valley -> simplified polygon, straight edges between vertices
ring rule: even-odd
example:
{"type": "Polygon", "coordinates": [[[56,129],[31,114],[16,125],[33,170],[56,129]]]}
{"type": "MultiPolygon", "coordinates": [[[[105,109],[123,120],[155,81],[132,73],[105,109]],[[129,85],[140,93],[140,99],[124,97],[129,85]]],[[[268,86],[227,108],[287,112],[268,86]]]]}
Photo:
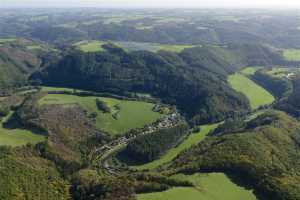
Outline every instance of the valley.
{"type": "Polygon", "coordinates": [[[79,8],[36,9],[4,8],[0,7],[0,200],[7,200],[232,200],[300,200],[300,131],[300,103],[299,15],[297,11],[246,9],[163,9],[79,8]]]}

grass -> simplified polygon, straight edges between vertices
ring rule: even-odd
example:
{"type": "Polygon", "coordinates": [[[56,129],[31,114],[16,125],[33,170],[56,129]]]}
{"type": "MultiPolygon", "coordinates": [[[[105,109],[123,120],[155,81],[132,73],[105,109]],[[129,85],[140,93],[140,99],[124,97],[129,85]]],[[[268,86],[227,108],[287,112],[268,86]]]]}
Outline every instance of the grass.
{"type": "Polygon", "coordinates": [[[102,41],[83,41],[73,44],[82,51],[85,52],[96,52],[103,51],[102,45],[103,45],[106,43],[102,41]]]}
{"type": "Polygon", "coordinates": [[[300,61],[300,49],[286,49],[283,51],[283,55],[286,60],[293,61],[300,61]]]}
{"type": "MultiPolygon", "coordinates": [[[[196,46],[192,45],[170,45],[154,43],[134,42],[129,42],[109,41],[111,42],[127,51],[144,50],[155,52],[162,50],[167,51],[176,52],[178,53],[182,51],[187,48],[192,48],[196,46]]],[[[81,41],[76,43],[73,45],[85,52],[97,52],[105,50],[101,47],[104,44],[109,43],[106,41],[81,41]]]]}
{"type": "MultiPolygon", "coordinates": [[[[71,92],[75,90],[71,88],[56,87],[51,87],[43,86],[41,90],[42,92],[57,91],[66,91],[71,92]]],[[[76,91],[80,91],[82,90],[78,90],[76,91]]]]}
{"type": "Polygon", "coordinates": [[[139,194],[137,199],[140,200],[202,200],[255,200],[257,199],[251,190],[248,190],[233,183],[225,174],[221,173],[197,173],[197,174],[186,176],[188,175],[179,174],[172,177],[182,180],[186,180],[190,181],[194,183],[195,187],[176,187],[166,191],[162,192],[151,193],[143,194],[139,194]]]}
{"type": "Polygon", "coordinates": [[[213,124],[211,125],[206,125],[199,127],[202,129],[197,133],[193,133],[185,140],[179,145],[177,147],[173,148],[170,150],[163,156],[159,159],[149,163],[143,165],[137,166],[132,167],[139,170],[149,169],[150,170],[158,167],[173,160],[178,154],[203,140],[207,134],[218,126],[218,124],[213,124]]]}
{"type": "Polygon", "coordinates": [[[28,50],[43,50],[43,48],[39,45],[30,45],[26,47],[28,50]]]}
{"type": "Polygon", "coordinates": [[[45,140],[45,136],[40,135],[32,133],[31,131],[23,129],[7,129],[3,127],[3,123],[13,114],[11,112],[11,114],[7,116],[8,117],[2,119],[0,126],[0,146],[4,146],[2,145],[15,147],[17,146],[21,146],[25,145],[29,143],[34,144],[41,142],[45,140]]]}
{"type": "Polygon", "coordinates": [[[290,73],[299,74],[300,72],[300,68],[283,68],[277,67],[279,68],[273,68],[270,70],[266,71],[268,74],[274,77],[279,78],[286,78],[290,73]]]}
{"type": "Polygon", "coordinates": [[[257,70],[261,69],[261,67],[247,67],[242,70],[241,71],[242,74],[245,75],[254,75],[257,70]]]}
{"type": "Polygon", "coordinates": [[[252,109],[255,109],[263,105],[271,104],[275,99],[270,93],[260,86],[245,76],[239,73],[235,73],[237,74],[231,75],[228,77],[228,81],[233,89],[244,94],[249,100],[252,109]]]}
{"type": "Polygon", "coordinates": [[[185,49],[190,48],[196,47],[193,45],[157,45],[157,49],[160,50],[175,52],[179,53],[185,49]]]}
{"type": "Polygon", "coordinates": [[[55,94],[48,94],[39,101],[39,105],[52,104],[63,104],[67,105],[78,104],[88,111],[88,115],[89,114],[94,112],[97,113],[96,122],[96,127],[113,135],[121,134],[135,128],[141,128],[150,123],[154,122],[162,116],[160,113],[151,111],[154,105],[155,104],[138,101],[133,101],[121,100],[110,98],[98,97],[82,97],[73,95],[55,94]],[[98,110],[96,106],[96,98],[98,98],[107,103],[107,105],[111,108],[112,112],[110,113],[104,113],[98,110]],[[113,114],[117,115],[117,119],[113,118],[113,114]],[[117,104],[120,108],[120,110],[116,109],[117,104]]]}
{"type": "Polygon", "coordinates": [[[14,38],[0,38],[0,44],[3,43],[13,42],[17,40],[14,38]]]}

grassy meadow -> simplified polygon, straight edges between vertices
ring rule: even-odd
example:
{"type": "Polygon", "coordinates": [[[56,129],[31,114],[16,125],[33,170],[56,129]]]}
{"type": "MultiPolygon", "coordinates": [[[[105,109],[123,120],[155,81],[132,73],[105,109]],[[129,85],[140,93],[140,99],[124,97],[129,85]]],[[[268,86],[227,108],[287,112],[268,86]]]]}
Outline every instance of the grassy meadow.
{"type": "Polygon", "coordinates": [[[75,46],[81,50],[81,51],[86,52],[96,52],[103,51],[102,45],[106,44],[104,43],[106,42],[98,41],[80,41],[82,42],[78,42],[73,45],[75,46]]]}
{"type": "Polygon", "coordinates": [[[283,51],[283,55],[286,60],[293,61],[300,61],[300,49],[286,49],[283,51]]]}
{"type": "Polygon", "coordinates": [[[6,43],[8,43],[16,41],[18,39],[12,38],[0,38],[0,46],[6,43]]]}
{"type": "Polygon", "coordinates": [[[140,170],[148,169],[150,170],[160,166],[173,160],[178,154],[203,140],[207,134],[218,126],[218,124],[214,124],[210,125],[205,125],[200,127],[201,129],[199,132],[195,133],[191,133],[181,144],[170,150],[164,155],[159,159],[149,163],[143,165],[135,166],[131,166],[134,168],[140,170]]]}
{"type": "Polygon", "coordinates": [[[272,94],[271,94],[263,88],[245,76],[239,73],[238,73],[231,75],[228,77],[228,81],[232,88],[237,91],[242,93],[249,99],[250,103],[252,109],[255,109],[263,105],[271,104],[275,99],[272,94]]]}
{"type": "Polygon", "coordinates": [[[12,114],[11,112],[11,114],[4,118],[2,120],[0,124],[0,146],[4,146],[3,145],[7,146],[11,146],[13,147],[25,145],[29,143],[34,144],[41,142],[45,140],[45,136],[40,135],[32,133],[31,131],[23,129],[7,129],[3,127],[3,122],[4,124],[12,114]]]}
{"type": "MultiPolygon", "coordinates": [[[[180,52],[187,48],[191,48],[196,46],[192,45],[176,45],[162,44],[154,43],[134,42],[127,42],[109,41],[127,51],[144,50],[155,52],[162,50],[166,51],[175,52],[179,53],[180,52]]],[[[98,41],[94,40],[96,41],[81,41],[74,44],[74,46],[78,48],[84,52],[96,52],[103,51],[102,45],[103,45],[109,42],[107,41],[98,41]]]]}
{"type": "Polygon", "coordinates": [[[193,183],[196,187],[176,187],[166,191],[153,193],[141,194],[138,195],[138,200],[200,200],[255,200],[257,199],[251,190],[248,190],[233,183],[225,174],[221,173],[197,173],[193,175],[187,175],[179,174],[172,177],[182,180],[187,180],[193,183]]]}
{"type": "Polygon", "coordinates": [[[135,128],[141,128],[145,125],[154,122],[162,116],[160,113],[151,111],[154,105],[155,104],[138,101],[134,101],[120,100],[111,98],[97,97],[82,97],[73,95],[57,94],[49,94],[39,100],[39,105],[52,104],[62,104],[67,105],[78,104],[88,111],[89,114],[93,113],[97,113],[96,120],[96,127],[113,135],[121,134],[135,128]],[[105,102],[111,108],[111,113],[104,113],[98,110],[96,104],[96,99],[98,98],[105,102]],[[113,115],[117,116],[115,119],[113,115]]]}
{"type": "Polygon", "coordinates": [[[245,68],[240,71],[242,73],[240,74],[247,75],[254,75],[257,70],[261,69],[261,67],[247,67],[245,68]]]}
{"type": "Polygon", "coordinates": [[[190,48],[196,47],[192,45],[158,45],[155,47],[159,50],[163,50],[166,51],[175,52],[179,53],[185,49],[190,48]]]}
{"type": "Polygon", "coordinates": [[[283,68],[277,67],[279,68],[273,68],[270,70],[266,71],[267,73],[268,74],[274,77],[279,78],[286,78],[289,73],[300,74],[300,68],[283,68]]]}

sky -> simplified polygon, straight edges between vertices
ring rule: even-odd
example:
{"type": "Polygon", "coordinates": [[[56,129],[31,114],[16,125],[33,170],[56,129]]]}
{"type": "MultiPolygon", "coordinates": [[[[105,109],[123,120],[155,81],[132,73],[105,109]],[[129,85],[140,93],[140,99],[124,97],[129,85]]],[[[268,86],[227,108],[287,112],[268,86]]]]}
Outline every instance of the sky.
{"type": "Polygon", "coordinates": [[[180,7],[189,8],[205,8],[209,7],[242,8],[300,8],[300,0],[0,0],[0,7],[9,7],[13,6],[20,7],[94,7],[139,7],[162,8],[166,7],[173,8],[182,8],[180,7]]]}

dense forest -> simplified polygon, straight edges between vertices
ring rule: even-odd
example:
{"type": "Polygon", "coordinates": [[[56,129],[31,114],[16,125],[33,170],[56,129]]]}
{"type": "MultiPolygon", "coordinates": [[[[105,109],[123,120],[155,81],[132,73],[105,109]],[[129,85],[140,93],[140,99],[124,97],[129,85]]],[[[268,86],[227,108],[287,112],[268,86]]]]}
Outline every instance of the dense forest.
{"type": "Polygon", "coordinates": [[[229,132],[225,132],[221,129],[214,134],[218,136],[211,136],[201,143],[179,156],[171,167],[171,169],[175,169],[182,172],[189,173],[200,171],[220,171],[233,174],[233,178],[237,178],[242,180],[254,188],[258,195],[262,194],[265,198],[277,200],[282,199],[286,200],[299,199],[299,188],[294,186],[299,183],[299,178],[297,174],[299,173],[299,162],[297,162],[300,155],[299,144],[299,125],[297,121],[283,113],[279,112],[268,112],[241,126],[236,126],[237,129],[229,132]]]}
{"type": "Polygon", "coordinates": [[[292,10],[287,11],[202,9],[169,10],[153,9],[105,9],[95,8],[16,9],[4,8],[0,6],[0,200],[7,200],[163,200],[167,199],[180,200],[186,198],[212,200],[300,200],[300,123],[300,14],[292,10]],[[216,192],[222,197],[215,199],[216,192]],[[233,82],[230,77],[237,77],[233,82]]]}
{"type": "Polygon", "coordinates": [[[154,160],[158,158],[164,154],[168,150],[180,143],[184,137],[188,132],[188,128],[186,124],[182,124],[168,129],[163,129],[153,133],[147,135],[141,136],[129,143],[125,150],[120,153],[126,155],[138,163],[146,163],[154,160]]]}
{"type": "Polygon", "coordinates": [[[127,52],[113,45],[105,45],[106,51],[97,53],[85,53],[75,50],[71,50],[58,61],[51,64],[40,71],[32,75],[31,80],[37,82],[41,82],[47,85],[63,87],[68,87],[105,92],[110,92],[120,94],[125,94],[128,92],[136,92],[149,93],[156,97],[161,98],[164,102],[175,105],[187,115],[195,124],[218,121],[235,111],[246,112],[249,108],[247,100],[244,96],[231,89],[227,82],[227,75],[232,73],[243,66],[252,65],[262,65],[271,64],[280,60],[280,56],[265,47],[258,45],[231,45],[227,47],[214,47],[206,46],[187,49],[178,54],[169,52],[162,51],[158,53],[153,53],[145,51],[127,52]]]}
{"type": "Polygon", "coordinates": [[[278,108],[287,112],[298,118],[300,117],[300,107],[299,103],[300,93],[299,94],[300,88],[300,78],[298,77],[293,80],[293,91],[291,95],[287,98],[279,102],[277,106],[278,108]]]}

